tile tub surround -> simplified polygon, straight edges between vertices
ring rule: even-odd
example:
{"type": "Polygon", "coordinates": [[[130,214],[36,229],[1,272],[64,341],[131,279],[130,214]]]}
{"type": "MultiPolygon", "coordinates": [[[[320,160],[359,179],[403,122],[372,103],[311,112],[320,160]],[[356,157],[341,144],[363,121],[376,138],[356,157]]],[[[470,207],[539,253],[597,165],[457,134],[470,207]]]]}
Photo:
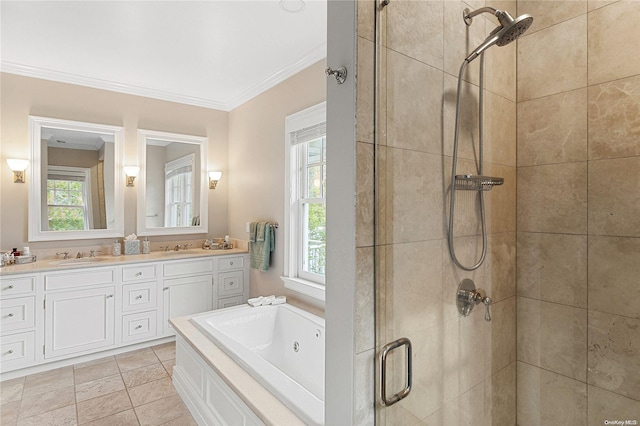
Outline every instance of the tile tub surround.
{"type": "Polygon", "coordinates": [[[19,425],[106,425],[152,425],[171,424],[187,426],[196,424],[174,389],[171,380],[172,367],[175,362],[175,342],[165,344],[121,354],[1,382],[0,424],[8,426],[19,425]],[[128,373],[139,378],[135,386],[128,384],[124,376],[128,373]]]}

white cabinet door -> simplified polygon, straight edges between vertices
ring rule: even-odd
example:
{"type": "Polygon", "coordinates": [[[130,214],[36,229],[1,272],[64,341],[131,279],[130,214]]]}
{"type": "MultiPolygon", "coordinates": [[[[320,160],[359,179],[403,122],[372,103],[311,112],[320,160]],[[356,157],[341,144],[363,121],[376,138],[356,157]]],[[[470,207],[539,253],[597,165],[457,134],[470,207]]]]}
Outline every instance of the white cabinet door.
{"type": "Polygon", "coordinates": [[[115,286],[48,294],[45,297],[45,358],[52,358],[105,348],[114,345],[115,327],[115,286]]]}
{"type": "Polygon", "coordinates": [[[164,281],[163,294],[164,307],[163,312],[163,328],[165,334],[175,334],[167,322],[171,318],[184,316],[212,310],[214,305],[213,296],[213,283],[212,276],[209,274],[193,277],[172,279],[164,281]]]}

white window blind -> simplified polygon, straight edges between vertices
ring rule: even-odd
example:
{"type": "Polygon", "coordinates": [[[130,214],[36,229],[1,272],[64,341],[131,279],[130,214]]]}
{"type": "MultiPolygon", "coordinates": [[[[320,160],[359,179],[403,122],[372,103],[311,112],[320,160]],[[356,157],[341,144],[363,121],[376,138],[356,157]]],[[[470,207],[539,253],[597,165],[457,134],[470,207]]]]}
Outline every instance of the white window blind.
{"type": "Polygon", "coordinates": [[[294,131],[290,133],[290,144],[293,145],[309,142],[316,139],[321,138],[326,134],[326,122],[322,122],[315,125],[294,131]]]}

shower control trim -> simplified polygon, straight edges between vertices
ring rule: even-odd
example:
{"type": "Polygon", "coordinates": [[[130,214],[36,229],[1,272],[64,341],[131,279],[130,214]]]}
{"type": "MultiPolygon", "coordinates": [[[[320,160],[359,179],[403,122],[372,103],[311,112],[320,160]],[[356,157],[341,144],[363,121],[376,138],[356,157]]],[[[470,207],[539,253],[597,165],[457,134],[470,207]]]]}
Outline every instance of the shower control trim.
{"type": "Polygon", "coordinates": [[[484,290],[480,289],[476,289],[474,282],[470,279],[465,279],[459,284],[456,296],[456,302],[459,313],[464,316],[468,316],[476,305],[483,303],[485,307],[485,321],[489,322],[491,319],[490,307],[493,302],[491,298],[487,296],[484,290]]]}

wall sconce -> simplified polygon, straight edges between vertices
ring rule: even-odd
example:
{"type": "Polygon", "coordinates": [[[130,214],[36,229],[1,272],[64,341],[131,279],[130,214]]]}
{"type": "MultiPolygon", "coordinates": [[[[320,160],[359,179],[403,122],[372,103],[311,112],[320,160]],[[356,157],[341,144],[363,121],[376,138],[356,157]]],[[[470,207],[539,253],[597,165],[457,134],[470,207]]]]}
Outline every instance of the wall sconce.
{"type": "Polygon", "coordinates": [[[210,171],[208,172],[209,180],[209,189],[216,189],[217,184],[220,179],[222,175],[222,171],[210,171]]]}
{"type": "Polygon", "coordinates": [[[129,187],[133,187],[134,185],[134,181],[138,174],[140,169],[140,167],[136,166],[124,166],[124,170],[126,175],[126,186],[129,187]]]}
{"type": "Polygon", "coordinates": [[[24,172],[27,167],[29,163],[29,160],[19,159],[7,159],[8,167],[13,171],[14,175],[14,183],[25,183],[25,179],[24,172]]]}

